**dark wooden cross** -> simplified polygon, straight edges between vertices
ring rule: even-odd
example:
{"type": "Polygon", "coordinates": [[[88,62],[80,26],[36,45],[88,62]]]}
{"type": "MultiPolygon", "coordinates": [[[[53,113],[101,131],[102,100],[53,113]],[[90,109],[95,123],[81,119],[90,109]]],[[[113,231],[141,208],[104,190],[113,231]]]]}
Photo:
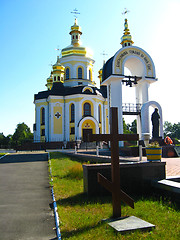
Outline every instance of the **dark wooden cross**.
{"type": "Polygon", "coordinates": [[[90,134],[89,136],[89,140],[92,141],[110,141],[111,143],[111,175],[112,181],[110,182],[109,180],[99,173],[98,174],[98,182],[109,191],[112,193],[113,216],[114,218],[121,217],[121,201],[123,201],[131,207],[134,208],[134,200],[123,191],[121,190],[120,185],[120,176],[119,155],[119,141],[131,141],[140,139],[138,134],[119,134],[118,131],[118,109],[114,107],[110,107],[110,134],[90,134]]]}

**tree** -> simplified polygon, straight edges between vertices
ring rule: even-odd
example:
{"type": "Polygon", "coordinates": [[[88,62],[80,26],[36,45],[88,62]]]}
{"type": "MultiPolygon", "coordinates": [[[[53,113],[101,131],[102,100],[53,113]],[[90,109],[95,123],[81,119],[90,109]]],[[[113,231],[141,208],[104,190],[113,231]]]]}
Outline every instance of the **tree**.
{"type": "Polygon", "coordinates": [[[7,137],[3,135],[5,134],[1,133],[0,134],[0,147],[3,148],[7,148],[11,147],[11,139],[12,135],[8,135],[7,137]]]}
{"type": "Polygon", "coordinates": [[[164,127],[163,125],[164,129],[164,135],[167,136],[172,137],[173,131],[173,126],[170,122],[166,121],[164,123],[164,127]]]}
{"type": "Polygon", "coordinates": [[[5,136],[4,137],[3,133],[0,133],[0,145],[3,145],[4,144],[4,140],[5,136]]]}
{"type": "Polygon", "coordinates": [[[33,139],[33,134],[31,132],[30,128],[23,122],[24,123],[20,123],[18,124],[16,129],[12,137],[13,144],[14,146],[18,145],[22,145],[23,142],[28,141],[32,141],[33,139]]]}
{"type": "Polygon", "coordinates": [[[135,119],[131,124],[130,126],[129,124],[129,129],[132,133],[136,134],[137,132],[137,120],[135,119]]]}
{"type": "Polygon", "coordinates": [[[168,136],[172,138],[175,138],[180,139],[180,122],[176,123],[178,124],[175,123],[173,124],[167,121],[165,121],[164,126],[164,131],[165,137],[168,136]]]}
{"type": "Polygon", "coordinates": [[[178,124],[174,123],[173,126],[173,138],[175,138],[180,139],[180,122],[176,123],[178,124]]]}
{"type": "Polygon", "coordinates": [[[129,124],[126,124],[124,118],[123,119],[123,133],[125,134],[127,134],[131,133],[129,129],[129,124]]]}

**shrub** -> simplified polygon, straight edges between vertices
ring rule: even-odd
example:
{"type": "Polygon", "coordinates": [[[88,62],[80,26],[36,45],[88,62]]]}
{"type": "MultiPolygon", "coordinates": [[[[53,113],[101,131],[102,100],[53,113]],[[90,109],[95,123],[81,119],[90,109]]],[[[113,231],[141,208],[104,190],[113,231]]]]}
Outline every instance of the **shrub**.
{"type": "Polygon", "coordinates": [[[83,170],[82,165],[77,163],[77,164],[74,165],[68,169],[68,172],[67,177],[72,179],[76,179],[79,180],[83,178],[83,170]]]}

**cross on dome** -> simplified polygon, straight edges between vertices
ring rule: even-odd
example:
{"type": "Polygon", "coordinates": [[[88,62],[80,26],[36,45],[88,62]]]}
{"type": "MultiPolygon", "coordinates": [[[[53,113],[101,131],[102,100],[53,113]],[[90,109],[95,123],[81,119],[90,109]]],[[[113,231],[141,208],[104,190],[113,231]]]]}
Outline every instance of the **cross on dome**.
{"type": "Polygon", "coordinates": [[[77,18],[77,14],[80,14],[76,8],[70,13],[73,13],[76,21],[77,18]]]}

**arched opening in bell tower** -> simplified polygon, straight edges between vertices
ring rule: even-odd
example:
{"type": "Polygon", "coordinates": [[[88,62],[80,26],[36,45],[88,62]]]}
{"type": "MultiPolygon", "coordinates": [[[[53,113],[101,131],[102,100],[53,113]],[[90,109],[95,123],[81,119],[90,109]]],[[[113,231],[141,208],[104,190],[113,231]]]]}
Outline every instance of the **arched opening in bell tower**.
{"type": "MultiPolygon", "coordinates": [[[[140,96],[138,89],[137,91],[138,86],[138,82],[141,80],[138,80],[137,84],[132,84],[132,86],[130,86],[125,83],[122,84],[122,91],[123,117],[125,121],[126,124],[132,124],[135,119],[137,123],[138,133],[140,130],[140,113],[142,100],[142,96],[140,96]]],[[[125,76],[129,76],[134,77],[143,78],[145,74],[143,73],[145,72],[144,67],[145,67],[143,63],[138,57],[130,56],[126,59],[125,59],[123,67],[124,73],[125,76]]]]}

